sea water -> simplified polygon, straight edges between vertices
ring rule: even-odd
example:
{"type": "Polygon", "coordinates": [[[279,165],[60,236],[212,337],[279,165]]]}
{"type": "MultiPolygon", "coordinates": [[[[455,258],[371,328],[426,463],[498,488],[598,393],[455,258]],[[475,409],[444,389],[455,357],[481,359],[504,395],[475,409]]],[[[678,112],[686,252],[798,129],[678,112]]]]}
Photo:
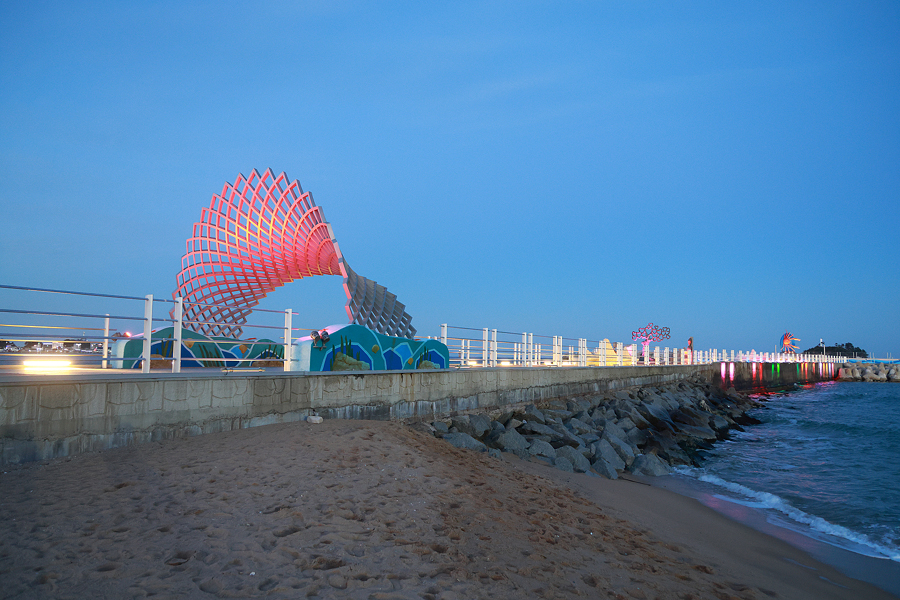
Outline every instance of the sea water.
{"type": "Polygon", "coordinates": [[[748,413],[763,422],[732,433],[729,440],[718,442],[698,468],[679,468],[676,476],[690,479],[693,486],[713,498],[761,511],[769,523],[846,550],[892,563],[891,572],[900,567],[900,383],[830,382],[800,387],[783,393],[757,397],[765,406],[748,413]]]}

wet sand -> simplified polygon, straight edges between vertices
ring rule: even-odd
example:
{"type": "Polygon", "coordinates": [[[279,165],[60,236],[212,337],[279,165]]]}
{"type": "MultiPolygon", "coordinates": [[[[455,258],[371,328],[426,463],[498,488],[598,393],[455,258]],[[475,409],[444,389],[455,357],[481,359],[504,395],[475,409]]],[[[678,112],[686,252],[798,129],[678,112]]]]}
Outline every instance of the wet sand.
{"type": "Polygon", "coordinates": [[[459,449],[398,423],[332,420],[320,424],[292,423],[162,442],[5,469],[0,479],[0,595],[5,598],[245,597],[399,599],[528,598],[805,599],[894,597],[872,586],[846,577],[782,541],[730,520],[690,498],[638,483],[572,474],[506,455],[500,460],[459,449]]]}

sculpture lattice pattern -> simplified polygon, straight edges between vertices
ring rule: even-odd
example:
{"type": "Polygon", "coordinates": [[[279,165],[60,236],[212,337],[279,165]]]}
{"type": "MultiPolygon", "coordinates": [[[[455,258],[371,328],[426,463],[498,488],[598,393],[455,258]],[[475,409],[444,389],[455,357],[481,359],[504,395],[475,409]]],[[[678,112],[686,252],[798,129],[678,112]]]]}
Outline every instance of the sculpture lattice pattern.
{"type": "Polygon", "coordinates": [[[181,296],[184,300],[184,321],[186,327],[209,336],[241,337],[242,329],[253,309],[268,293],[290,281],[316,275],[342,275],[348,300],[345,308],[351,323],[363,325],[384,334],[412,338],[416,331],[403,305],[383,286],[356,274],[346,262],[320,207],[316,206],[310,193],[304,193],[297,180],[290,182],[284,172],[276,176],[268,169],[262,176],[254,169],[249,177],[239,176],[234,184],[225,183],[221,194],[213,196],[209,206],[201,211],[200,222],[194,224],[192,236],[188,241],[173,297],[181,296]]]}

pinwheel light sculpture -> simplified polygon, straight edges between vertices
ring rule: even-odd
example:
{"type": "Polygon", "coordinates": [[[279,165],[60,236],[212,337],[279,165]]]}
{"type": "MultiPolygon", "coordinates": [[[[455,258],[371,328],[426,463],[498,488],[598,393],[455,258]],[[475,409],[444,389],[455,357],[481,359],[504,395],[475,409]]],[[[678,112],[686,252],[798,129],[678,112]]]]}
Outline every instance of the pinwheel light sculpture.
{"type": "Polygon", "coordinates": [[[297,180],[290,181],[284,172],[276,176],[269,168],[261,176],[255,168],[247,178],[240,174],[234,184],[226,183],[221,193],[213,196],[209,207],[202,209],[200,221],[194,224],[173,297],[184,298],[184,326],[208,336],[240,337],[248,316],[267,294],[291,281],[317,275],[341,275],[347,297],[346,310],[351,323],[362,325],[385,335],[412,338],[416,331],[404,306],[385,287],[358,275],[349,267],[338,246],[331,227],[309,192],[304,193],[297,180]]]}
{"type": "Polygon", "coordinates": [[[792,333],[787,332],[782,336],[778,346],[778,351],[782,353],[794,353],[798,350],[798,346],[794,345],[794,341],[800,341],[800,339],[793,337],[792,333]]]}

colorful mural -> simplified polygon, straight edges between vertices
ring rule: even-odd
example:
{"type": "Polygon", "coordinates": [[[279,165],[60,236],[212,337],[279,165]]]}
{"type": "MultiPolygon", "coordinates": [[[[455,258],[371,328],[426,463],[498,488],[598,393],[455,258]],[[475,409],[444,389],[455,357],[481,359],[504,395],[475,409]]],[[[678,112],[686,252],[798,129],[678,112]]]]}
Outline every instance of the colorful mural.
{"type": "MultiPolygon", "coordinates": [[[[289,371],[344,371],[444,369],[449,367],[449,353],[447,346],[436,340],[417,340],[385,335],[355,324],[329,326],[317,333],[317,341],[310,336],[299,338],[293,344],[289,371]]],[[[183,369],[204,367],[227,368],[283,367],[283,344],[268,339],[241,341],[226,337],[209,337],[183,328],[181,353],[183,369]]],[[[151,338],[151,367],[156,368],[170,368],[174,342],[174,327],[168,327],[153,331],[151,338]]],[[[111,351],[113,357],[134,360],[112,361],[113,366],[127,369],[141,368],[142,335],[116,341],[111,351]]]]}
{"type": "MultiPolygon", "coordinates": [[[[240,341],[226,337],[209,337],[183,328],[181,346],[182,368],[198,368],[202,367],[235,368],[282,366],[284,356],[282,343],[266,339],[247,341],[240,341]]],[[[173,358],[174,338],[174,326],[152,331],[151,339],[151,364],[153,368],[171,366],[171,361],[165,359],[173,358]]],[[[144,336],[140,335],[130,338],[118,340],[111,349],[111,355],[118,358],[140,358],[144,336]]],[[[125,369],[142,367],[140,360],[111,361],[112,366],[125,369]]]]}
{"type": "Polygon", "coordinates": [[[291,355],[290,371],[343,371],[440,369],[449,368],[449,352],[447,346],[436,340],[417,340],[381,334],[356,324],[330,326],[317,333],[319,340],[309,336],[297,339],[294,343],[291,355]],[[329,340],[323,343],[321,332],[327,332],[329,340]]]}

